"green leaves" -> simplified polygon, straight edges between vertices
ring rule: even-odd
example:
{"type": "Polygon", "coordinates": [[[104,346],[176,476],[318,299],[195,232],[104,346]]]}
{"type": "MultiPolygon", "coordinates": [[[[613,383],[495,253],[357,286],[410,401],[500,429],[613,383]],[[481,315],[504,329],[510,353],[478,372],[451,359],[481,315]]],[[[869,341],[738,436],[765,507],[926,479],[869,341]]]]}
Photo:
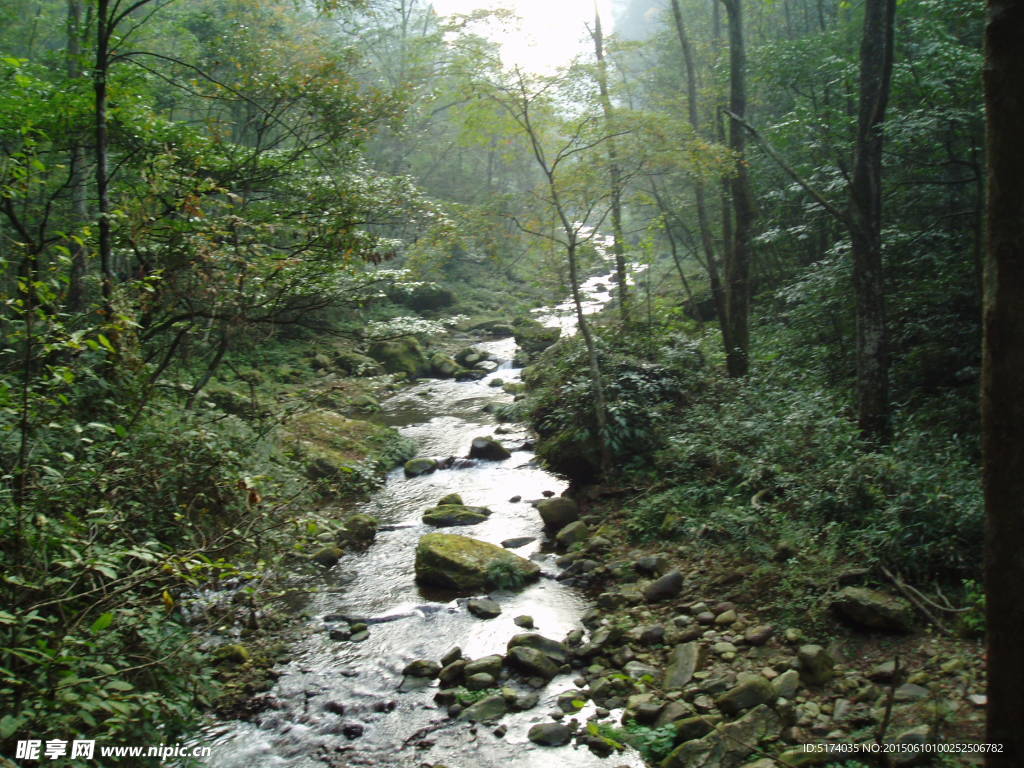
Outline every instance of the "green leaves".
{"type": "Polygon", "coordinates": [[[114,614],[111,612],[105,612],[96,619],[90,627],[90,631],[94,634],[99,634],[108,628],[112,623],[114,619],[114,614]]]}

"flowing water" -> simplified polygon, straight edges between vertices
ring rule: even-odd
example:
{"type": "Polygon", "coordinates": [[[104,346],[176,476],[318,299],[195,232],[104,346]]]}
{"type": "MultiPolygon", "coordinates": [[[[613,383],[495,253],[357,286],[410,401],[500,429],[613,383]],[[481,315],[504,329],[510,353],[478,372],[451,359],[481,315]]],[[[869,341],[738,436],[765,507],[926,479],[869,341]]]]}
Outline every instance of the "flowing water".
{"type": "MultiPolygon", "coordinates": [[[[403,666],[417,658],[437,660],[456,645],[470,658],[505,652],[508,639],[523,631],[512,622],[520,614],[532,615],[539,633],[559,641],[574,628],[589,605],[580,593],[552,578],[558,572],[553,555],[542,548],[544,537],[539,516],[529,502],[565,490],[565,481],[537,467],[532,452],[520,448],[528,434],[521,426],[503,425],[499,439],[514,452],[505,461],[484,461],[415,478],[393,470],[383,488],[357,510],[379,517],[384,527],[368,551],[350,554],[313,584],[305,614],[313,617],[271,693],[275,705],[252,721],[211,723],[195,741],[213,748],[208,764],[214,768],[254,768],[258,766],[409,766],[442,764],[451,768],[527,768],[644,765],[638,755],[626,752],[603,761],[584,748],[535,746],[526,739],[530,724],[549,720],[558,693],[574,689],[571,675],[559,675],[541,693],[541,704],[529,711],[504,715],[505,736],[495,736],[493,728],[448,720],[446,710],[432,702],[438,684],[400,693],[403,666]],[[503,611],[499,617],[484,621],[467,613],[464,596],[419,588],[413,578],[414,551],[420,536],[433,530],[420,522],[422,513],[448,493],[459,493],[467,505],[486,506],[494,512],[485,523],[445,530],[496,543],[515,537],[534,539],[513,551],[539,563],[545,576],[519,593],[492,593],[503,611]],[[323,617],[334,614],[360,618],[370,623],[369,638],[362,642],[330,640],[323,617]]],[[[516,345],[509,339],[474,344],[501,362],[499,369],[479,381],[423,380],[382,403],[382,418],[419,444],[418,456],[465,456],[473,437],[493,434],[500,427],[482,408],[493,402],[511,402],[511,396],[489,385],[492,378],[516,382],[520,372],[511,365],[516,345]]],[[[548,310],[540,321],[573,332],[572,303],[548,310]]],[[[607,299],[607,276],[589,281],[588,311],[596,311],[607,299]]],[[[582,721],[591,710],[590,706],[576,716],[582,721]]]]}

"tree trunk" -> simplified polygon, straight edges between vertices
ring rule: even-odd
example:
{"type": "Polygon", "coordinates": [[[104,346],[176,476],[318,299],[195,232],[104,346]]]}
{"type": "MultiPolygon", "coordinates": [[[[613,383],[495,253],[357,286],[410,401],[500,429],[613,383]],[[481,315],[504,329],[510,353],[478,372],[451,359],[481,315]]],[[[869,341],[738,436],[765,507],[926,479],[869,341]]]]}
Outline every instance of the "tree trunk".
{"type": "Polygon", "coordinates": [[[109,146],[107,116],[107,80],[109,72],[109,44],[112,31],[109,27],[111,20],[109,0],[97,0],[97,36],[95,66],[93,74],[95,101],[95,140],[96,178],[98,205],[98,243],[103,301],[108,320],[112,319],[112,296],[113,290],[111,209],[109,189],[109,146]]]}
{"type": "Polygon", "coordinates": [[[986,752],[987,768],[1011,768],[1024,765],[1024,660],[1019,641],[1024,633],[1024,603],[1018,593],[1024,578],[1024,507],[1024,376],[1024,307],[1019,294],[1024,281],[1024,155],[1020,151],[1020,127],[1024,118],[1024,47],[1020,42],[1020,31],[1024,26],[1024,4],[1018,0],[988,0],[989,14],[985,37],[985,92],[987,119],[988,200],[983,323],[983,353],[981,394],[983,477],[987,518],[985,572],[987,603],[988,698],[986,743],[1002,746],[1002,753],[986,752]]]}
{"type": "Polygon", "coordinates": [[[885,441],[889,436],[888,378],[889,374],[888,338],[885,308],[885,292],[881,237],[882,215],[882,129],[889,95],[892,71],[895,0],[866,0],[864,24],[860,55],[859,114],[853,173],[850,188],[850,222],[853,262],[853,277],[856,306],[856,343],[858,422],[863,436],[874,441],[885,441]]]}
{"type": "MultiPolygon", "coordinates": [[[[736,173],[730,182],[734,222],[732,250],[726,252],[725,269],[725,298],[728,332],[727,367],[731,377],[745,377],[749,367],[749,352],[750,268],[752,248],[752,229],[755,212],[748,171],[745,160],[746,133],[741,120],[734,119],[730,121],[729,145],[739,158],[736,173]]],[[[746,59],[742,22],[742,0],[722,0],[728,15],[730,50],[730,111],[740,119],[746,119],[746,85],[745,81],[746,59]]]]}
{"type": "MultiPolygon", "coordinates": [[[[82,226],[88,218],[86,186],[85,154],[77,136],[73,140],[69,149],[69,183],[72,199],[72,232],[82,226]]],[[[66,73],[69,80],[73,82],[82,75],[81,58],[82,11],[81,0],[67,0],[67,32],[66,73]]],[[[85,300],[83,283],[87,269],[87,250],[85,244],[80,244],[69,238],[66,244],[71,252],[67,306],[71,312],[80,312],[84,307],[85,300]]]]}
{"type": "MultiPolygon", "coordinates": [[[[707,207],[706,193],[703,180],[698,175],[694,180],[694,189],[697,211],[698,225],[710,287],[726,352],[731,348],[724,293],[722,288],[717,260],[715,252],[707,207]]],[[[697,97],[698,85],[692,47],[685,28],[679,0],[672,0],[672,11],[677,35],[684,58],[689,120],[695,136],[701,135],[697,97]]]]}
{"type": "MultiPolygon", "coordinates": [[[[624,325],[629,323],[629,303],[622,223],[622,176],[616,144],[614,138],[608,138],[606,144],[609,166],[610,198],[611,207],[610,214],[612,228],[613,252],[618,282],[618,298],[621,320],[624,325]]],[[[597,77],[606,133],[611,137],[613,133],[613,110],[607,84],[607,66],[604,54],[602,28],[599,14],[595,11],[595,25],[592,35],[597,63],[597,77]]]]}

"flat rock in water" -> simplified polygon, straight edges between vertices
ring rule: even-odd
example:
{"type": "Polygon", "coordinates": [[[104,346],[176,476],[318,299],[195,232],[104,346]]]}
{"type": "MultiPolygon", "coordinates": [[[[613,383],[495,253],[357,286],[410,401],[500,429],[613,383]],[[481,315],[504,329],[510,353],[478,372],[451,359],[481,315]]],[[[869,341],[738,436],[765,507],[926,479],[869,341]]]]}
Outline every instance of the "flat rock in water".
{"type": "Polygon", "coordinates": [[[539,577],[540,569],[538,565],[495,545],[459,535],[443,533],[430,533],[421,538],[416,550],[415,567],[416,579],[418,583],[465,591],[495,588],[519,588],[539,577]]]}
{"type": "Polygon", "coordinates": [[[504,715],[508,710],[508,706],[503,695],[499,694],[493,694],[469,706],[459,714],[458,719],[479,722],[483,721],[496,720],[504,715]]]}
{"type": "Polygon", "coordinates": [[[531,727],[528,733],[528,737],[530,741],[541,746],[562,746],[568,744],[572,737],[571,732],[568,727],[560,723],[555,723],[540,723],[531,727]]]}
{"type": "Polygon", "coordinates": [[[455,504],[447,504],[438,506],[427,511],[422,518],[423,523],[436,527],[448,527],[474,525],[487,520],[490,510],[483,507],[473,507],[455,504]]]}
{"type": "Polygon", "coordinates": [[[545,499],[537,502],[536,507],[545,525],[550,530],[557,531],[579,519],[579,508],[574,500],[564,497],[545,499]]]}
{"type": "Polygon", "coordinates": [[[490,619],[495,618],[501,614],[501,609],[497,602],[488,598],[473,598],[468,601],[467,608],[470,613],[479,618],[484,619],[490,619]]]}
{"type": "Polygon", "coordinates": [[[511,453],[501,443],[491,437],[477,437],[472,440],[469,452],[469,457],[488,460],[503,460],[511,457],[511,453]]]}
{"type": "Polygon", "coordinates": [[[504,540],[500,544],[504,548],[512,549],[522,547],[535,541],[536,537],[517,537],[504,540]]]}

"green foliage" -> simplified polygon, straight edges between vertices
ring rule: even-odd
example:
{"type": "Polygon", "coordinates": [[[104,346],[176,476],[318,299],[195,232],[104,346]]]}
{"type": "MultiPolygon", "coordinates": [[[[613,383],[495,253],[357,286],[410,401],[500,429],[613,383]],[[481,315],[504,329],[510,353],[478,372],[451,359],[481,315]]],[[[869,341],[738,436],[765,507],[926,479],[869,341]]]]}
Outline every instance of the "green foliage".
{"type": "Polygon", "coordinates": [[[968,634],[975,636],[984,636],[986,628],[986,599],[984,586],[975,579],[966,579],[962,582],[964,594],[965,612],[961,613],[959,617],[961,629],[968,634]]]}
{"type": "Polygon", "coordinates": [[[675,729],[671,724],[656,728],[642,725],[631,719],[626,723],[625,727],[617,727],[607,723],[588,723],[588,730],[592,735],[603,739],[613,747],[620,750],[626,745],[633,747],[650,763],[658,764],[669,754],[675,745],[676,735],[675,729]]]}
{"type": "Polygon", "coordinates": [[[454,689],[456,700],[461,706],[466,707],[471,705],[489,696],[500,693],[500,689],[492,689],[470,690],[462,686],[460,686],[454,689]]]}
{"type": "Polygon", "coordinates": [[[523,587],[528,581],[527,575],[512,562],[500,560],[494,560],[487,565],[485,573],[487,583],[497,590],[517,590],[523,587]]]}

